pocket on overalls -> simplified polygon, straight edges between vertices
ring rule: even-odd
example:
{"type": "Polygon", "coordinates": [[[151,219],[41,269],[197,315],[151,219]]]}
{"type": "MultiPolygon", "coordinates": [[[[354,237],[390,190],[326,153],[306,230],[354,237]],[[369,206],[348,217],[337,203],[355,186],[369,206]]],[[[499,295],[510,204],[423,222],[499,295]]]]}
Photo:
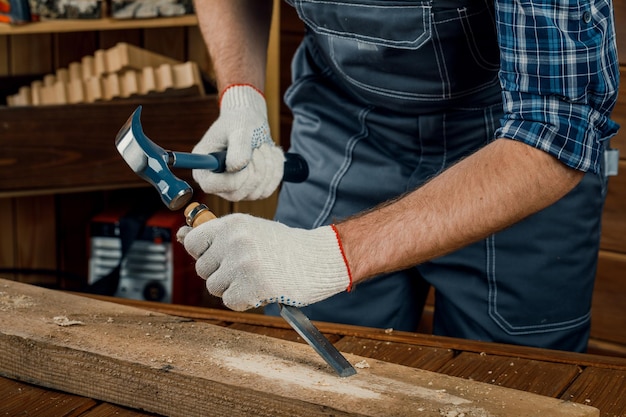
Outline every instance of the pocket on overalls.
{"type": "Polygon", "coordinates": [[[346,1],[292,0],[299,16],[305,23],[320,53],[343,87],[367,103],[385,107],[401,112],[430,111],[456,104],[470,103],[477,104],[486,97],[492,98],[499,93],[498,71],[499,67],[499,54],[492,11],[483,0],[462,0],[458,2],[461,6],[446,8],[435,7],[439,2],[395,1],[346,1]]]}

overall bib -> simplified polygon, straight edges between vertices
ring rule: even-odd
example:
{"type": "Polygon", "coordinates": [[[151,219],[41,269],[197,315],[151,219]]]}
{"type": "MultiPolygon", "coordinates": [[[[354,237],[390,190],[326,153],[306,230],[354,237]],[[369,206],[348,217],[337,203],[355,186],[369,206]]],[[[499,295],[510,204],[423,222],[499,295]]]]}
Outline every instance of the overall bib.
{"type": "MultiPolygon", "coordinates": [[[[292,227],[313,228],[332,223],[413,190],[460,159],[490,142],[502,116],[501,91],[498,79],[499,57],[492,2],[481,0],[385,1],[353,1],[291,0],[307,28],[306,35],[292,62],[293,83],[284,97],[294,116],[290,150],[302,154],[309,164],[311,177],[303,184],[283,184],[275,219],[292,227]]],[[[416,330],[430,284],[436,288],[434,332],[441,335],[569,350],[584,351],[589,333],[591,297],[595,274],[600,232],[600,220],[606,187],[606,178],[588,173],[581,184],[558,203],[506,230],[456,252],[406,270],[376,278],[358,285],[349,293],[343,293],[302,309],[311,319],[409,331],[416,330]]],[[[266,308],[267,314],[278,314],[275,304],[266,308]]]]}

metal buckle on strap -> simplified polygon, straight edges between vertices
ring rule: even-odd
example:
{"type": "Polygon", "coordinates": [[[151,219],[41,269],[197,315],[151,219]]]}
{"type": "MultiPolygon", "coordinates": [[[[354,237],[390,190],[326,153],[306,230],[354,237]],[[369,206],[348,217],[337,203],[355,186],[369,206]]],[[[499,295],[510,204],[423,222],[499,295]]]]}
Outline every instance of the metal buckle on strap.
{"type": "Polygon", "coordinates": [[[605,176],[614,176],[618,175],[619,161],[619,149],[609,148],[604,151],[605,176]]]}

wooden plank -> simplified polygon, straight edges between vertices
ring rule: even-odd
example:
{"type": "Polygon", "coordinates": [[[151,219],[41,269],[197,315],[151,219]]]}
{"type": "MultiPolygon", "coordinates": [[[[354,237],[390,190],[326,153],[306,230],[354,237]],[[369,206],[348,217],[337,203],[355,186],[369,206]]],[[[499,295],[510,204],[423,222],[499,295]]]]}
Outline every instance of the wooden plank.
{"type": "MultiPolygon", "coordinates": [[[[612,113],[612,118],[622,126],[626,126],[626,98],[623,94],[619,94],[615,107],[612,113]]],[[[622,150],[620,157],[622,159],[626,159],[626,129],[620,129],[616,135],[611,140],[611,146],[622,150]]],[[[622,66],[620,69],[620,76],[622,80],[626,76],[626,67],[622,66]]],[[[626,34],[626,19],[625,24],[621,26],[625,29],[619,29],[626,34]]],[[[626,7],[622,6],[624,11],[626,11],[626,7]]],[[[626,35],[624,39],[626,42],[626,35]]]]}
{"type": "Polygon", "coordinates": [[[588,367],[582,373],[564,393],[561,398],[566,401],[574,401],[596,407],[601,407],[602,411],[602,417],[611,417],[626,416],[626,403],[623,399],[626,392],[626,371],[615,372],[593,367],[588,367]]]}
{"type": "MultiPolygon", "coordinates": [[[[614,9],[614,13],[616,32],[616,39],[618,47],[618,50],[622,51],[626,50],[626,1],[622,0],[615,0],[611,3],[613,3],[614,9]]],[[[625,63],[621,54],[619,57],[621,63],[625,63]]]]}
{"type": "Polygon", "coordinates": [[[341,351],[350,353],[366,357],[376,358],[385,361],[432,371],[436,371],[455,356],[453,350],[442,348],[417,346],[410,344],[375,340],[353,337],[345,337],[335,344],[341,351]]]}
{"type": "MultiPolygon", "coordinates": [[[[601,248],[607,250],[626,253],[626,161],[620,161],[619,166],[619,175],[615,176],[609,178],[608,190],[605,205],[603,212],[602,223],[601,248]]],[[[622,153],[626,155],[626,146],[625,146],[622,153]]]]}
{"type": "MultiPolygon", "coordinates": [[[[325,334],[336,334],[348,337],[352,336],[388,342],[412,344],[416,346],[441,348],[443,345],[446,349],[504,356],[513,356],[527,359],[581,366],[592,366],[626,371],[626,358],[612,357],[563,351],[557,351],[531,347],[502,344],[452,338],[408,332],[371,328],[336,323],[318,322],[316,324],[321,332],[325,334]]],[[[190,306],[178,306],[144,301],[132,300],[90,295],[85,295],[92,298],[124,304],[162,313],[200,320],[243,323],[282,328],[289,328],[288,324],[279,317],[267,316],[256,314],[242,313],[221,309],[209,309],[190,306]]]]}
{"type": "Polygon", "coordinates": [[[99,32],[100,45],[100,49],[108,49],[115,46],[118,42],[125,42],[137,46],[141,45],[142,34],[142,30],[138,29],[124,29],[126,30],[105,31],[99,32]]]}
{"type": "Polygon", "coordinates": [[[9,37],[5,35],[0,35],[0,77],[9,75],[9,66],[10,62],[9,57],[9,49],[8,45],[9,41],[9,37]]]}
{"type": "Polygon", "coordinates": [[[54,53],[54,68],[67,68],[71,62],[80,62],[84,56],[93,55],[94,51],[98,48],[98,37],[96,32],[92,32],[80,33],[73,32],[69,33],[61,33],[53,35],[54,53]]]}
{"type": "MultiPolygon", "coordinates": [[[[42,196],[22,197],[16,199],[15,219],[16,259],[16,267],[28,270],[56,271],[57,267],[56,240],[56,210],[53,195],[42,196]]],[[[57,277],[49,274],[24,273],[18,275],[18,279],[23,282],[35,283],[43,285],[57,285],[57,277]]]]}
{"type": "MultiPolygon", "coordinates": [[[[105,403],[91,409],[80,415],[80,417],[143,417],[147,416],[147,413],[125,408],[111,404],[105,403]]],[[[56,417],[55,415],[50,417],[56,417]]]]}
{"type": "Polygon", "coordinates": [[[282,101],[282,97],[280,89],[280,76],[282,68],[280,58],[280,4],[281,0],[274,0],[272,21],[268,43],[266,77],[264,94],[265,92],[268,114],[268,121],[273,139],[279,144],[281,144],[280,129],[280,104],[282,101]]]}
{"type": "Polygon", "coordinates": [[[592,301],[592,321],[591,334],[594,338],[626,345],[626,316],[624,312],[624,302],[626,298],[626,291],[624,277],[624,272],[626,268],[626,255],[612,252],[600,251],[597,276],[592,301]]]}
{"type": "Polygon", "coordinates": [[[197,19],[195,15],[184,15],[186,16],[168,17],[164,17],[153,19],[115,19],[111,18],[93,19],[65,19],[44,21],[22,25],[0,25],[0,34],[7,35],[39,34],[44,33],[79,32],[99,30],[102,31],[116,31],[128,29],[143,28],[164,28],[174,26],[193,26],[197,25],[197,19]]]}
{"type": "Polygon", "coordinates": [[[27,416],[52,417],[65,416],[63,417],[79,416],[96,405],[96,401],[92,399],[82,397],[70,394],[59,392],[52,393],[46,389],[21,382],[0,378],[0,411],[0,415],[7,416],[27,416]]]}
{"type": "MultiPolygon", "coordinates": [[[[0,268],[14,268],[16,264],[16,255],[17,251],[16,247],[15,224],[15,200],[10,198],[0,199],[0,229],[2,232],[0,235],[0,268]]],[[[17,279],[16,274],[4,274],[4,278],[17,279]]]]}
{"type": "Polygon", "coordinates": [[[552,397],[558,397],[567,387],[580,373],[580,368],[575,365],[558,364],[540,361],[494,355],[470,353],[465,352],[458,355],[438,371],[448,375],[465,378],[511,388],[522,390],[552,397]]]}
{"type": "Polygon", "coordinates": [[[362,363],[357,375],[340,379],[309,346],[196,322],[9,281],[0,281],[0,375],[27,380],[36,384],[84,396],[174,417],[202,415],[307,416],[325,415],[348,416],[403,416],[415,414],[426,417],[454,415],[506,417],[545,416],[599,416],[599,410],[574,403],[352,355],[345,355],[353,363],[362,363]]]}
{"type": "Polygon", "coordinates": [[[31,35],[18,35],[10,37],[10,73],[13,75],[20,75],[43,74],[53,72],[51,35],[43,34],[35,34],[31,35]]]}
{"type": "Polygon", "coordinates": [[[187,60],[185,55],[186,51],[185,39],[185,28],[181,27],[167,27],[169,28],[145,29],[144,32],[144,36],[143,47],[156,53],[168,56],[179,61],[183,61],[187,60]]]}

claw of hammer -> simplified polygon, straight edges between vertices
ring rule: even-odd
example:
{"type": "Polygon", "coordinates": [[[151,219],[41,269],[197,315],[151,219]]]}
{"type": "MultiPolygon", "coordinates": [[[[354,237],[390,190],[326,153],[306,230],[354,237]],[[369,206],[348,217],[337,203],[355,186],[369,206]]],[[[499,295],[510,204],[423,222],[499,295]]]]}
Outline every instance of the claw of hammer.
{"type": "Polygon", "coordinates": [[[120,130],[115,140],[116,148],[126,162],[136,174],[154,186],[159,192],[162,200],[170,210],[178,210],[188,203],[192,196],[193,190],[189,184],[175,176],[169,168],[168,163],[171,159],[166,151],[151,141],[143,132],[140,119],[141,111],[141,105],[132,114],[120,130]]]}

